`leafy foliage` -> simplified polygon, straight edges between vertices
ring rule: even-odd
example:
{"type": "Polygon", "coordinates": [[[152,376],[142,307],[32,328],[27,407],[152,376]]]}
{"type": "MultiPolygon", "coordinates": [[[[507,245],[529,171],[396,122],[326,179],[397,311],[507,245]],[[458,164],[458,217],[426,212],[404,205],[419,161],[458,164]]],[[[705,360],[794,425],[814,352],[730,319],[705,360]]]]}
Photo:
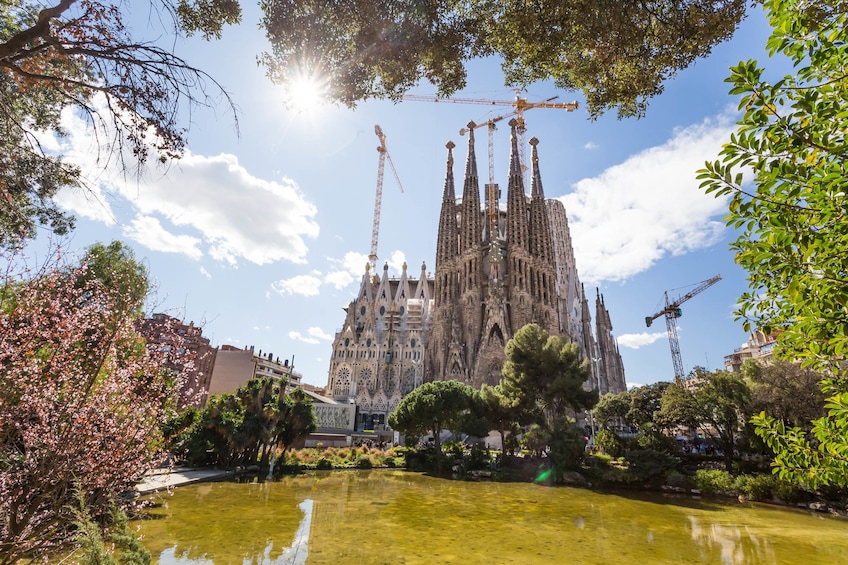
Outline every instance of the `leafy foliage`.
{"type": "Polygon", "coordinates": [[[14,261],[0,290],[0,434],[0,563],[9,563],[24,556],[37,557],[62,547],[70,541],[76,512],[82,509],[74,492],[78,485],[86,507],[97,521],[108,515],[120,492],[133,488],[135,480],[156,463],[163,447],[160,429],[177,403],[173,376],[161,370],[167,360],[160,350],[146,347],[134,330],[135,317],[146,289],[146,277],[127,251],[116,251],[110,262],[100,262],[93,255],[83,259],[80,264],[67,264],[61,258],[38,272],[16,271],[14,261]]]}
{"type": "Polygon", "coordinates": [[[537,324],[528,324],[516,332],[515,336],[508,342],[505,351],[507,359],[502,371],[503,375],[502,387],[505,394],[515,400],[521,414],[520,425],[544,421],[549,429],[558,418],[568,409],[578,412],[593,406],[598,402],[597,390],[586,391],[583,386],[590,378],[589,360],[580,360],[576,344],[570,343],[566,336],[558,335],[550,336],[537,324]]]}
{"type": "Polygon", "coordinates": [[[755,363],[747,363],[743,365],[743,374],[751,387],[751,398],[748,408],[749,413],[765,412],[789,425],[809,429],[812,421],[825,415],[825,397],[818,383],[823,379],[823,375],[812,370],[803,368],[799,364],[778,360],[766,365],[755,363]]]}
{"type": "Polygon", "coordinates": [[[286,392],[286,382],[271,378],[252,379],[234,393],[211,397],[203,411],[190,409],[183,414],[185,429],[175,441],[175,452],[195,464],[220,464],[225,466],[258,464],[265,469],[279,450],[284,452],[298,441],[313,432],[317,427],[311,401],[301,389],[286,392]]]}
{"type": "Polygon", "coordinates": [[[732,492],[734,481],[732,477],[728,471],[720,470],[712,470],[698,469],[695,474],[694,481],[697,489],[706,494],[710,494],[732,492]]]}
{"type": "Polygon", "coordinates": [[[795,64],[795,72],[771,84],[765,78],[765,70],[755,61],[742,62],[731,68],[730,93],[739,97],[742,114],[737,131],[723,148],[718,161],[709,164],[698,174],[706,191],[720,197],[730,196],[728,225],[743,232],[733,244],[737,262],[750,274],[751,290],[741,296],[737,314],[745,321],[745,329],[760,328],[766,333],[777,332],[779,349],[789,358],[808,360],[822,369],[837,369],[848,353],[845,306],[848,301],[848,281],[843,251],[848,243],[848,218],[844,206],[846,183],[845,123],[848,118],[845,69],[848,61],[844,32],[848,19],[844,3],[832,0],[811,3],[794,0],[771,0],[764,3],[774,29],[767,45],[770,53],[787,57],[795,64]],[[751,184],[744,182],[749,171],[752,175],[751,184]]]}
{"type": "MultiPolygon", "coordinates": [[[[0,4],[0,203],[0,245],[8,245],[33,236],[40,225],[62,235],[74,227],[73,219],[57,207],[52,198],[62,186],[83,186],[80,170],[47,151],[40,141],[39,131],[65,136],[60,117],[66,108],[79,113],[98,131],[100,158],[118,160],[127,171],[146,163],[149,157],[164,161],[181,156],[185,145],[185,131],[179,120],[180,106],[209,103],[205,88],[212,83],[225,98],[226,94],[211,77],[187,64],[171,51],[133,37],[125,25],[120,2],[92,0],[59,0],[48,7],[36,0],[17,0],[0,4]]],[[[170,17],[176,31],[199,32],[208,38],[220,35],[221,24],[239,21],[239,4],[233,0],[180,0],[176,6],[169,0],[150,0],[150,10],[164,22],[170,17]]]]}
{"type": "Polygon", "coordinates": [[[705,190],[719,197],[730,197],[728,225],[742,232],[732,245],[738,262],[749,274],[751,289],[741,296],[737,313],[748,329],[755,327],[778,334],[778,352],[788,359],[799,359],[818,371],[829,372],[836,378],[822,381],[823,391],[829,396],[826,416],[815,421],[809,434],[763,413],[755,418],[757,432],[776,453],[775,468],[781,477],[811,484],[848,485],[848,444],[845,431],[848,427],[848,397],[845,393],[845,364],[848,359],[848,282],[845,250],[848,245],[848,215],[845,208],[846,182],[846,124],[848,120],[848,77],[848,46],[844,40],[848,16],[844,1],[826,0],[811,3],[798,0],[769,0],[764,3],[774,30],[767,44],[770,54],[787,57],[794,65],[794,72],[772,83],[765,78],[766,71],[755,60],[744,61],[731,68],[731,93],[740,99],[739,108],[743,113],[736,132],[722,150],[719,159],[698,173],[705,190]],[[749,171],[752,183],[744,182],[749,171]]]}
{"type": "Polygon", "coordinates": [[[516,400],[505,395],[501,385],[491,386],[484,384],[481,388],[479,396],[480,411],[490,426],[497,430],[501,437],[501,445],[506,453],[509,443],[507,436],[508,431],[511,437],[515,435],[513,424],[519,419],[519,412],[516,400]]]}
{"type": "Polygon", "coordinates": [[[744,410],[750,398],[750,389],[739,374],[718,371],[704,374],[696,381],[687,383],[674,383],[669,386],[662,398],[662,407],[657,416],[668,422],[699,428],[706,437],[712,438],[722,450],[727,471],[731,471],[736,441],[743,427],[744,417],[744,410]]]}
{"type": "Polygon", "coordinates": [[[629,451],[625,454],[625,458],[629,464],[628,473],[642,483],[656,483],[664,480],[668,472],[676,468],[679,463],[678,459],[668,453],[651,449],[641,449],[629,451]]]}
{"type": "Polygon", "coordinates": [[[479,393],[469,386],[454,380],[429,382],[415,389],[403,398],[393,413],[389,415],[388,422],[391,427],[401,433],[413,443],[422,436],[432,432],[437,453],[441,453],[440,434],[443,429],[448,429],[454,432],[463,432],[469,416],[477,403],[476,397],[479,393]]]}
{"type": "Polygon", "coordinates": [[[261,58],[272,80],[285,83],[304,73],[325,78],[330,99],[350,106],[372,97],[387,97],[397,100],[422,78],[436,85],[439,96],[447,96],[466,86],[466,61],[492,55],[502,55],[506,85],[525,86],[539,80],[553,79],[560,88],[583,91],[592,117],[616,107],[620,116],[643,116],[648,99],[662,92],[664,81],[710,51],[713,46],[730,37],[744,14],[744,0],[689,0],[633,2],[626,1],[516,2],[501,0],[438,0],[417,3],[357,1],[340,2],[261,0],[264,16],[262,24],[273,48],[261,58]]]}

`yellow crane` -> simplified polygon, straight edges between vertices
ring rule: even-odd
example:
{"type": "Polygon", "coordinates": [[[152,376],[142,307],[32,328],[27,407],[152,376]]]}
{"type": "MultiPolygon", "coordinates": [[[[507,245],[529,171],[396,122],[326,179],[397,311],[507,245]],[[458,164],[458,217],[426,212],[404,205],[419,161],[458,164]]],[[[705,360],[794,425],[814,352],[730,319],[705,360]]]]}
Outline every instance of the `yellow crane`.
{"type": "Polygon", "coordinates": [[[378,170],[372,231],[371,245],[369,259],[372,269],[372,274],[376,274],[376,266],[381,212],[383,188],[385,164],[387,160],[402,194],[403,188],[400,180],[386,145],[386,137],[379,125],[375,125],[375,132],[381,144],[377,148],[379,155],[378,170]]]}
{"type": "Polygon", "coordinates": [[[523,176],[528,168],[524,156],[524,134],[526,130],[526,124],[524,118],[524,111],[536,108],[564,109],[570,112],[578,108],[578,102],[553,102],[559,98],[555,96],[539,102],[531,102],[520,96],[520,91],[516,89],[516,96],[514,100],[495,100],[472,98],[440,98],[433,96],[408,94],[403,96],[403,100],[421,101],[443,103],[473,104],[493,106],[509,106],[513,108],[511,112],[492,118],[490,112],[490,119],[480,124],[469,123],[467,128],[460,129],[460,134],[464,135],[468,130],[488,126],[489,183],[494,185],[494,151],[493,134],[496,123],[506,118],[515,116],[517,123],[516,130],[518,135],[519,159],[523,176]]]}
{"type": "Polygon", "coordinates": [[[674,367],[675,379],[679,381],[684,378],[684,370],[677,332],[676,319],[682,316],[681,304],[710,287],[722,279],[721,274],[716,274],[718,275],[696,284],[698,285],[687,293],[674,300],[669,301],[669,291],[665,291],[664,295],[665,301],[665,307],[661,310],[651,316],[646,316],[645,321],[647,327],[651,327],[653,320],[661,316],[665,316],[666,323],[672,359],[674,367]]]}

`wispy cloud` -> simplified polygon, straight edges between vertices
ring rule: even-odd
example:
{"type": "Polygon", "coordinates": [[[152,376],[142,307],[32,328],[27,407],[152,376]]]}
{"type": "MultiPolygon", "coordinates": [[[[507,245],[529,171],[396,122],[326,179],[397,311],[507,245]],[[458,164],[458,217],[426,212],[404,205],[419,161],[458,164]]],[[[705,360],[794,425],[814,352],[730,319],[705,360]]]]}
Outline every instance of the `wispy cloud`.
{"type": "Polygon", "coordinates": [[[293,340],[298,341],[305,343],[314,345],[320,343],[318,339],[313,337],[305,336],[298,331],[288,331],[288,337],[293,340]]]}
{"type": "Polygon", "coordinates": [[[177,253],[185,255],[193,259],[199,259],[203,254],[199,247],[201,242],[199,238],[187,235],[176,235],[164,229],[158,219],[148,216],[138,216],[127,225],[122,228],[122,235],[139,243],[152,250],[168,253],[177,253]]]}
{"type": "Polygon", "coordinates": [[[323,341],[332,341],[334,337],[333,335],[327,334],[319,327],[310,327],[305,335],[298,331],[291,331],[287,334],[290,339],[309,344],[318,344],[323,341]]]}
{"type": "Polygon", "coordinates": [[[726,210],[726,200],[707,195],[699,188],[695,173],[710,158],[716,155],[733,130],[732,117],[728,114],[677,131],[665,144],[645,150],[610,168],[597,177],[579,181],[572,192],[560,198],[566,206],[576,259],[584,282],[621,281],[649,268],[666,255],[679,255],[717,243],[725,227],[718,217],[726,210]]]}
{"type": "Polygon", "coordinates": [[[356,280],[348,271],[333,271],[324,276],[324,282],[333,286],[338,290],[342,290],[356,280]]]}
{"type": "Polygon", "coordinates": [[[664,332],[656,332],[652,333],[642,332],[643,333],[629,334],[624,334],[618,337],[616,340],[619,346],[634,349],[638,349],[641,347],[652,344],[658,340],[666,338],[667,334],[664,332]]]}
{"type": "Polygon", "coordinates": [[[164,172],[147,171],[137,177],[120,169],[121,156],[99,154],[93,133],[86,122],[67,112],[63,117],[63,125],[70,135],[62,139],[46,136],[45,141],[50,150],[62,154],[65,160],[80,167],[89,189],[63,189],[56,196],[56,203],[76,214],[111,225],[116,222],[115,210],[128,207],[136,213],[138,221],[147,222],[155,228],[159,237],[145,236],[136,229],[130,231],[137,242],[162,252],[162,241],[169,237],[183,244],[174,249],[196,259],[203,252],[216,260],[234,264],[243,260],[259,265],[285,260],[303,264],[308,250],[305,239],[318,237],[319,227],[315,220],[317,210],[303,195],[294,181],[289,179],[275,181],[258,178],[245,169],[234,155],[203,156],[188,152],[164,172]]]}
{"type": "Polygon", "coordinates": [[[202,275],[206,278],[210,280],[212,279],[212,275],[209,272],[204,266],[200,266],[200,271],[202,275]]]}
{"type": "Polygon", "coordinates": [[[312,275],[300,275],[287,279],[283,279],[276,281],[271,284],[271,290],[281,295],[286,295],[317,296],[320,291],[321,280],[318,276],[312,275]]]}
{"type": "Polygon", "coordinates": [[[312,337],[322,340],[327,341],[332,341],[334,337],[333,335],[325,333],[320,327],[309,327],[308,330],[308,334],[312,337]]]}

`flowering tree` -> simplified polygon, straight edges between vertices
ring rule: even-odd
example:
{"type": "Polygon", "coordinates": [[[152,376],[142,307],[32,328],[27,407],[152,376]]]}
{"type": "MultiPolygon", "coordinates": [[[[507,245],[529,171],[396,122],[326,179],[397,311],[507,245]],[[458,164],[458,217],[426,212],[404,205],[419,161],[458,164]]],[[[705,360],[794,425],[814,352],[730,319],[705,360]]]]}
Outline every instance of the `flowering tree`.
{"type": "Polygon", "coordinates": [[[38,557],[70,544],[77,488],[94,517],[105,515],[120,493],[133,487],[134,481],[155,463],[161,446],[160,428],[174,403],[173,376],[161,371],[160,351],[149,351],[133,329],[134,315],[140,305],[139,295],[129,300],[139,281],[129,276],[140,272],[130,252],[118,245],[111,266],[97,261],[96,246],[79,265],[55,266],[35,274],[24,271],[8,275],[0,290],[0,432],[0,564],[12,563],[23,557],[38,557]]]}

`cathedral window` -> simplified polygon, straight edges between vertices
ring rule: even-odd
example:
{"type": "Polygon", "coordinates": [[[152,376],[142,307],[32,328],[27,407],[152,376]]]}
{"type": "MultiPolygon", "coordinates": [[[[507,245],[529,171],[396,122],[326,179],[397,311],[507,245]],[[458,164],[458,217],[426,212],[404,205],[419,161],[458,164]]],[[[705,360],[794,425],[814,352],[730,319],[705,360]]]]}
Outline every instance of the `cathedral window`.
{"type": "Polygon", "coordinates": [[[349,368],[344,367],[339,369],[336,380],[335,387],[335,393],[338,395],[344,395],[349,394],[351,381],[350,376],[351,376],[349,368]]]}
{"type": "Polygon", "coordinates": [[[366,307],[364,306],[363,305],[360,309],[360,314],[364,316],[366,313],[366,307]]]}
{"type": "Polygon", "coordinates": [[[381,316],[385,315],[386,310],[385,307],[386,306],[381,306],[380,309],[380,314],[381,316]]]}

